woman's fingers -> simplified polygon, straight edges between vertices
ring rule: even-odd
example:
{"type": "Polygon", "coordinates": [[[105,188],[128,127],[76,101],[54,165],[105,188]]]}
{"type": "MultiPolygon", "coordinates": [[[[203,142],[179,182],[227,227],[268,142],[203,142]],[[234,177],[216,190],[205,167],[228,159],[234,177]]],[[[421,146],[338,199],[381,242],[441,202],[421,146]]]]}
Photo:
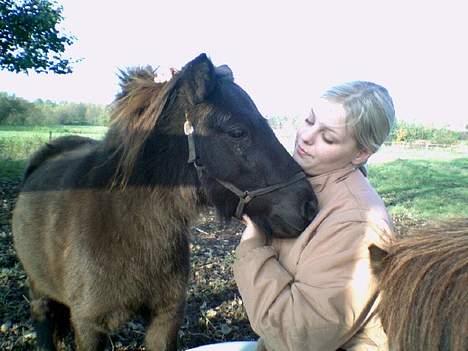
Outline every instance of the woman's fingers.
{"type": "Polygon", "coordinates": [[[243,214],[242,218],[242,222],[247,225],[249,224],[253,224],[252,220],[250,218],[247,214],[243,214]]]}

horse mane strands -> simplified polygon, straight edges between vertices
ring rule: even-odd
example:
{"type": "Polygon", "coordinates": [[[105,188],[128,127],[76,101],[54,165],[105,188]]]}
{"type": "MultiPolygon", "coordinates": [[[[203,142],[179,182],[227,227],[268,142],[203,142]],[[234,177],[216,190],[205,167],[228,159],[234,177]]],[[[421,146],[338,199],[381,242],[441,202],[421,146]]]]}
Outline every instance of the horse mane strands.
{"type": "Polygon", "coordinates": [[[437,351],[442,350],[463,351],[468,349],[468,315],[465,310],[468,305],[468,219],[460,219],[420,228],[409,235],[393,243],[386,259],[381,286],[382,295],[379,311],[392,350],[437,351]]]}
{"type": "Polygon", "coordinates": [[[111,134],[115,141],[114,145],[117,147],[115,153],[120,155],[117,168],[112,185],[112,188],[118,187],[122,189],[126,187],[134,168],[135,163],[143,145],[155,127],[159,117],[171,92],[163,89],[168,83],[154,82],[157,76],[156,71],[150,66],[143,67],[131,68],[126,71],[120,70],[119,74],[120,84],[122,91],[117,96],[111,107],[111,134]]]}

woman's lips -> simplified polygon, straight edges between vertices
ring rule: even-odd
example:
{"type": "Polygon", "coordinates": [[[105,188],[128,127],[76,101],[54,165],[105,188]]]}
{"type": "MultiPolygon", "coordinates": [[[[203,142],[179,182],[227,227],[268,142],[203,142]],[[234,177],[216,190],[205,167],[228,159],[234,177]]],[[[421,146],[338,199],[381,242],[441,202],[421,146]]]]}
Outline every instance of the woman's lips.
{"type": "Polygon", "coordinates": [[[305,156],[310,156],[310,154],[309,154],[298,144],[296,148],[297,153],[302,157],[305,156]]]}

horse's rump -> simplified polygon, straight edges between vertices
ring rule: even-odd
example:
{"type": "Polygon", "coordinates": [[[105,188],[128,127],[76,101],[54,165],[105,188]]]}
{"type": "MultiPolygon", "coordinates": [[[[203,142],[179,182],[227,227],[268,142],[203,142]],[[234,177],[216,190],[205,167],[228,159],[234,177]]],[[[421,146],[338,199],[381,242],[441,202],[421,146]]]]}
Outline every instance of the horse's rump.
{"type": "Polygon", "coordinates": [[[468,349],[468,219],[458,219],[419,228],[392,243],[388,253],[380,266],[381,270],[378,274],[381,278],[381,301],[379,307],[379,313],[392,350],[436,351],[443,350],[464,351],[468,349]]]}

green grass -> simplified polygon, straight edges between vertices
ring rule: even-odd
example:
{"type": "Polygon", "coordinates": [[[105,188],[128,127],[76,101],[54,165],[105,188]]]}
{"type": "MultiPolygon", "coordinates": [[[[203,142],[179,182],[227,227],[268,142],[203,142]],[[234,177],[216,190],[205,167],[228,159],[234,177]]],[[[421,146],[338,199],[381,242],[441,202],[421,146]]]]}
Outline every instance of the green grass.
{"type": "Polygon", "coordinates": [[[370,166],[369,179],[383,199],[393,217],[403,217],[418,220],[431,220],[444,219],[452,217],[468,217],[468,158],[461,158],[449,161],[419,160],[399,160],[379,165],[370,166]]]}
{"type": "Polygon", "coordinates": [[[45,126],[10,126],[0,125],[0,135],[16,135],[24,133],[36,135],[39,134],[44,134],[48,135],[51,130],[53,133],[66,134],[76,134],[99,135],[103,135],[107,131],[107,127],[103,126],[73,126],[67,125],[45,126]]]}
{"type": "Polygon", "coordinates": [[[0,160],[4,159],[17,160],[26,159],[36,150],[42,145],[51,139],[66,135],[74,134],[98,139],[102,138],[107,130],[107,127],[99,126],[39,126],[35,127],[19,126],[0,126],[0,160]]]}
{"type": "Polygon", "coordinates": [[[26,126],[0,126],[0,179],[20,179],[27,161],[31,154],[52,138],[72,134],[80,135],[98,139],[102,138],[107,130],[107,127],[101,126],[38,126],[34,127],[26,126]]]}
{"type": "Polygon", "coordinates": [[[16,160],[0,159],[0,180],[11,180],[15,181],[20,180],[26,165],[26,160],[16,160]]]}

